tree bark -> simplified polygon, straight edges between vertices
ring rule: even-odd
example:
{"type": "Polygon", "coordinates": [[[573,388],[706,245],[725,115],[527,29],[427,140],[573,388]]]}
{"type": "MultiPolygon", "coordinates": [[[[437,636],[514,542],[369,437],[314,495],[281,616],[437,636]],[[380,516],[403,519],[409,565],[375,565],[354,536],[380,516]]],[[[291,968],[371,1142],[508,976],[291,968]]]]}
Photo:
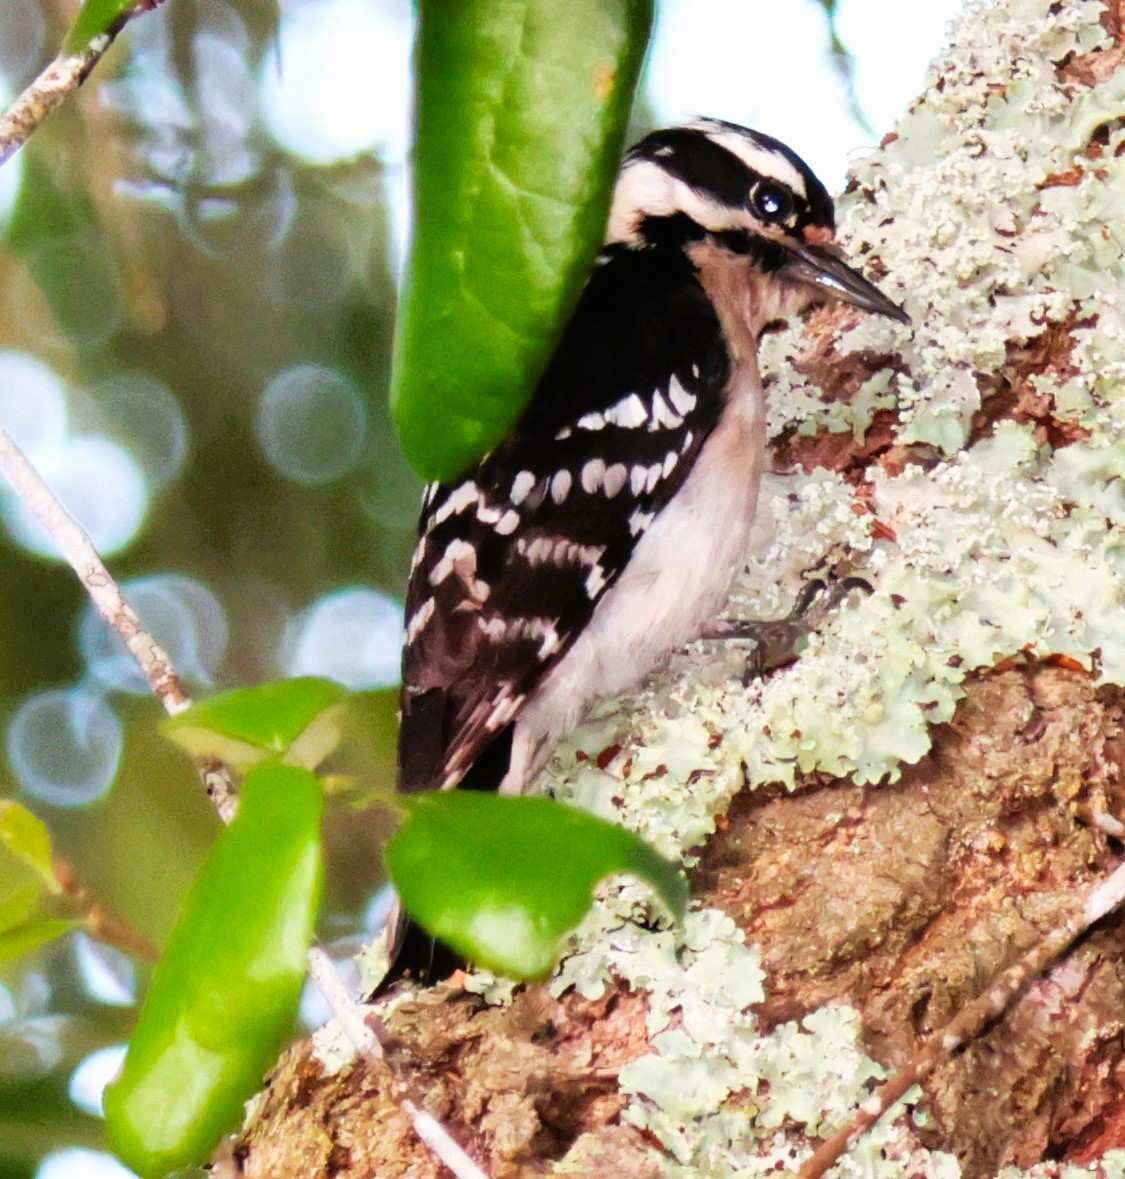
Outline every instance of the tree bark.
{"type": "MultiPolygon", "coordinates": [[[[746,689],[729,678],[731,658],[697,647],[634,699],[609,703],[557,755],[546,782],[560,797],[615,815],[691,866],[697,907],[681,935],[661,928],[635,885],[607,890],[555,981],[521,989],[503,1006],[449,984],[408,998],[384,1016],[391,1047],[387,1063],[353,1062],[332,1073],[311,1043],[296,1044],[276,1067],[225,1162],[233,1174],[260,1176],[427,1176],[441,1173],[394,1105],[403,1085],[453,1131],[492,1175],[747,1175],[792,1172],[885,1072],[899,1067],[1003,969],[1082,906],[1084,890],[1108,873],[1121,850],[1087,820],[1097,810],[1125,818],[1125,494],[1125,260],[1125,87],[1122,10],[1091,0],[1007,0],[965,16],[908,117],[857,170],[841,207],[844,245],[913,315],[914,333],[834,307],[765,342],[778,477],[760,544],[736,600],[750,610],[779,611],[812,566],[865,575],[875,592],[832,620],[794,666],[746,689]]],[[[946,1062],[855,1149],[838,1174],[987,1176],[1011,1165],[1057,1175],[1063,1162],[1091,1167],[1125,1144],[1125,921],[1113,914],[1027,988],[976,1042],[946,1062]]]]}

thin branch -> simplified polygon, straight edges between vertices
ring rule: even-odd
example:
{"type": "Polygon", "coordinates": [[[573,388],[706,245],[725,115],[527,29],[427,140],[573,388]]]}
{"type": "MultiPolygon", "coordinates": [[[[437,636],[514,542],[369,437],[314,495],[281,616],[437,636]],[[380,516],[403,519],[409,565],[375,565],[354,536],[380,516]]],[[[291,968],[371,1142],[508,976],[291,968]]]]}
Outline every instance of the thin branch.
{"type": "MultiPolygon", "coordinates": [[[[122,638],[154,692],[171,716],[181,712],[190,705],[191,699],[168,655],[145,628],[102,561],[87,533],[67,511],[7,432],[0,426],[0,470],[24,503],[53,539],[61,554],[74,570],[102,618],[122,638]]],[[[229,770],[215,758],[197,759],[197,766],[208,794],[224,822],[229,822],[237,809],[237,796],[229,770]]]]}
{"type": "Polygon", "coordinates": [[[110,47],[123,27],[134,17],[157,6],[162,0],[138,0],[129,10],[119,16],[110,28],[94,37],[80,51],[58,55],[9,106],[0,117],[0,165],[7,161],[27,140],[53,110],[82,84],[110,47]]]}
{"type": "Polygon", "coordinates": [[[977,1036],[987,1024],[1001,1015],[1028,982],[1039,975],[1097,921],[1120,906],[1125,897],[1125,867],[1125,862],[1089,891],[1070,919],[1047,935],[1022,958],[999,975],[985,994],[973,1001],[951,1021],[926,1039],[911,1061],[882,1086],[855,1112],[850,1120],[820,1146],[798,1172],[799,1179],[819,1179],[914,1085],[929,1075],[935,1067],[977,1036]]]}
{"type": "MultiPolygon", "coordinates": [[[[363,1007],[351,997],[332,960],[323,950],[315,947],[308,952],[309,976],[319,989],[345,1036],[360,1055],[386,1062],[383,1046],[376,1032],[365,1019],[363,1007]]],[[[408,1097],[399,1097],[399,1107],[407,1114],[418,1137],[458,1179],[488,1179],[486,1174],[454,1139],[446,1128],[431,1114],[408,1097]]]]}
{"type": "Polygon", "coordinates": [[[112,913],[100,902],[93,897],[88,888],[79,881],[73,868],[67,861],[56,856],[53,865],[55,876],[68,902],[82,917],[90,936],[154,963],[159,957],[159,952],[155,946],[128,922],[112,913]]]}

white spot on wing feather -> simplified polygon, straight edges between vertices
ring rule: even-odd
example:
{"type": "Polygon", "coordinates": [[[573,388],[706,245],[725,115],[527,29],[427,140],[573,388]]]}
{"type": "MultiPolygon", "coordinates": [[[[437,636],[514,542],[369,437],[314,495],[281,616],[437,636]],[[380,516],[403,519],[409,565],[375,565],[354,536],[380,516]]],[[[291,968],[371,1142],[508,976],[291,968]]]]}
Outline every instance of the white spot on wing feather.
{"type": "Polygon", "coordinates": [[[520,523],[520,517],[518,513],[513,510],[508,509],[497,522],[495,526],[495,531],[502,535],[509,535],[515,532],[520,523]]]}
{"type": "Polygon", "coordinates": [[[435,602],[433,598],[427,598],[415,612],[408,622],[406,630],[406,640],[408,644],[414,641],[433,615],[435,608],[435,602]]]}
{"type": "Polygon", "coordinates": [[[606,472],[606,467],[603,459],[597,458],[589,461],[583,466],[580,477],[582,487],[589,494],[595,494],[601,486],[606,472]]]}
{"type": "Polygon", "coordinates": [[[472,598],[479,602],[485,601],[491,591],[487,583],[475,577],[477,562],[476,550],[468,543],[460,539],[455,539],[450,542],[441,558],[430,572],[429,577],[430,584],[436,587],[447,579],[452,573],[456,575],[472,598]]]}
{"type": "Polygon", "coordinates": [[[572,477],[570,471],[565,469],[557,472],[552,478],[550,486],[552,499],[558,504],[562,504],[569,494],[572,483],[572,477]]]}
{"type": "Polygon", "coordinates": [[[479,497],[479,489],[474,481],[468,480],[452,491],[430,520],[428,527],[433,528],[452,516],[460,513],[477,502],[479,497]]]}
{"type": "Polygon", "coordinates": [[[679,428],[683,423],[683,419],[671,410],[660,391],[656,391],[653,398],[653,416],[648,428],[651,432],[663,427],[672,429],[679,428]]]}
{"type": "Polygon", "coordinates": [[[518,473],[513,481],[509,499],[513,505],[518,505],[524,501],[533,489],[536,483],[536,476],[530,471],[525,470],[518,473]]]}
{"type": "MultiPolygon", "coordinates": [[[[693,411],[697,404],[697,398],[686,391],[678,378],[673,377],[669,385],[668,394],[673,407],[681,415],[685,415],[693,411]]],[[[692,369],[694,376],[698,377],[698,366],[693,364],[692,369]]]]}
{"type": "Polygon", "coordinates": [[[618,463],[611,466],[606,470],[604,480],[604,487],[607,498],[612,498],[618,494],[624,486],[628,477],[627,468],[622,464],[618,463]]]}
{"type": "Polygon", "coordinates": [[[619,401],[606,410],[604,415],[607,421],[623,428],[636,428],[645,424],[648,419],[648,414],[643,402],[634,392],[619,401]]]}

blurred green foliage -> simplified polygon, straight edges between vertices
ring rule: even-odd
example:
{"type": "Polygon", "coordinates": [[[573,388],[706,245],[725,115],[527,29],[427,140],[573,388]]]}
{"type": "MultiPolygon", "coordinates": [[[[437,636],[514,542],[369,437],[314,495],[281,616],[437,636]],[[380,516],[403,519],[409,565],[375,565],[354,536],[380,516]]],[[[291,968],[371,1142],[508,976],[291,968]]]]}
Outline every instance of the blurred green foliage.
{"type": "MultiPolygon", "coordinates": [[[[212,590],[226,611],[231,640],[213,678],[215,688],[277,678],[289,626],[311,601],[342,586],[364,584],[399,598],[412,545],[420,482],[402,458],[386,408],[395,294],[384,168],[370,155],[330,166],[307,163],[275,146],[255,116],[241,137],[256,162],[243,180],[224,181],[206,108],[214,78],[203,65],[199,39],[225,37],[253,77],[277,31],[275,4],[179,0],[132,23],[84,88],[37,132],[11,165],[23,168],[18,200],[6,230],[0,225],[0,347],[43,359],[67,386],[72,431],[98,432],[101,388],[124,374],[144,374],[170,388],[186,419],[190,441],[187,462],[173,484],[154,490],[138,539],[109,563],[122,579],[164,571],[187,575],[212,590]],[[267,460],[255,437],[255,413],[265,384],[289,366],[312,363],[340,372],[360,394],[366,426],[360,458],[342,478],[312,486],[288,479],[267,460]],[[163,52],[168,74],[135,105],[109,99],[112,86],[139,77],[138,54],[163,52]]],[[[150,697],[114,695],[111,702],[124,726],[124,748],[113,790],[87,807],[70,810],[29,802],[50,829],[57,850],[99,899],[160,945],[219,826],[191,766],[158,732],[161,709],[150,697]]],[[[49,1062],[21,1049],[26,1020],[0,1026],[0,1177],[25,1179],[48,1149],[65,1144],[103,1145],[102,1123],[74,1106],[65,1091],[72,1068],[91,1050],[124,1039],[136,1013],[96,1002],[82,983],[68,939],[18,964],[0,965],[0,981],[16,996],[29,973],[50,983],[49,1003],[31,1014],[59,1046],[61,1058],[49,1062]]],[[[74,639],[85,599],[70,570],[27,552],[0,531],[0,716],[4,725],[30,692],[83,680],[89,672],[74,639]]],[[[381,875],[379,847],[390,822],[382,813],[340,810],[325,821],[331,863],[321,930],[329,938],[352,932],[381,875]]],[[[394,731],[384,720],[376,742],[350,741],[346,773],[389,780],[386,746],[394,731]]],[[[47,29],[40,65],[65,36],[58,6],[45,1],[36,7],[47,29]]],[[[8,765],[0,795],[16,796],[19,786],[8,765]]],[[[0,44],[0,72],[20,46],[0,44]]],[[[27,71],[8,76],[13,88],[31,80],[27,71]]]]}

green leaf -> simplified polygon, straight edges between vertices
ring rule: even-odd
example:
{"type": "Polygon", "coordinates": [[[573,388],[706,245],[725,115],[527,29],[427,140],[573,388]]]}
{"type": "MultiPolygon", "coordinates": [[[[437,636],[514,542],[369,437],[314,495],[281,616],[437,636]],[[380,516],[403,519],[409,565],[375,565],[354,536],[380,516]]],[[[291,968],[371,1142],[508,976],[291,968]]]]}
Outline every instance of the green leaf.
{"type": "Polygon", "coordinates": [[[52,892],[61,892],[61,886],[55,876],[50,836],[46,825],[22,805],[11,800],[0,800],[0,842],[10,854],[34,871],[52,892]]]}
{"type": "Polygon", "coordinates": [[[650,884],[677,919],[683,915],[688,888],[681,872],[631,832],[587,813],[549,800],[452,791],[404,799],[409,815],[385,849],[386,867],[406,909],[422,926],[471,961],[508,977],[524,979],[542,976],[555,964],[562,938],[579,923],[589,909],[594,887],[607,876],[629,872],[650,884]]]}
{"type": "Polygon", "coordinates": [[[0,961],[17,957],[51,940],[73,927],[74,921],[46,921],[38,912],[45,893],[60,892],[61,888],[54,873],[50,837],[44,824],[21,804],[5,799],[0,801],[0,961]]]}
{"type": "Polygon", "coordinates": [[[425,478],[452,478],[505,436],[535,386],[579,294],[601,242],[631,101],[652,21],[652,0],[420,0],[414,172],[415,229],[396,329],[392,411],[408,459],[425,478]]]}
{"type": "Polygon", "coordinates": [[[156,5],[149,0],[86,0],[65,41],[64,52],[71,54],[85,49],[94,38],[107,33],[115,34],[134,9],[150,8],[156,5]]]}
{"type": "Polygon", "coordinates": [[[255,768],[244,781],[238,816],[220,835],[192,888],[151,984],[119,1078],[107,1090],[105,1100],[107,1134],[122,1162],[143,1176],[158,1176],[206,1158],[224,1133],[238,1122],[243,1102],[254,1092],[289,1030],[305,971],[305,955],[314,927],[322,878],[320,826],[323,793],[311,772],[274,763],[255,768]]]}
{"type": "Polygon", "coordinates": [[[5,888],[0,898],[0,934],[26,923],[38,906],[44,892],[43,883],[34,877],[23,884],[5,888]]]}
{"type": "Polygon", "coordinates": [[[12,960],[32,951],[80,926],[81,922],[71,919],[44,919],[17,926],[0,933],[0,962],[12,960]]]}
{"type": "Polygon", "coordinates": [[[216,756],[241,771],[280,755],[286,763],[313,770],[333,751],[339,739],[339,707],[348,697],[348,689],[330,680],[309,677],[284,680],[252,688],[223,692],[200,702],[163,723],[163,732],[195,756],[216,756]]]}

